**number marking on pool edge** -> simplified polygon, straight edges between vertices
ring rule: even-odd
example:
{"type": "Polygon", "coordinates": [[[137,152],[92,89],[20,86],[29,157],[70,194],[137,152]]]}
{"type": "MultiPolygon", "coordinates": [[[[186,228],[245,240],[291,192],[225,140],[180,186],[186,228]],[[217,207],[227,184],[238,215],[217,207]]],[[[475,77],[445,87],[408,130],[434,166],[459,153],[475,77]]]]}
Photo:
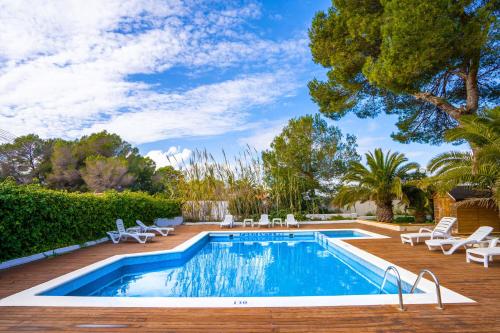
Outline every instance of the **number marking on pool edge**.
{"type": "Polygon", "coordinates": [[[247,301],[245,300],[235,300],[233,303],[233,305],[247,305],[247,301]]]}

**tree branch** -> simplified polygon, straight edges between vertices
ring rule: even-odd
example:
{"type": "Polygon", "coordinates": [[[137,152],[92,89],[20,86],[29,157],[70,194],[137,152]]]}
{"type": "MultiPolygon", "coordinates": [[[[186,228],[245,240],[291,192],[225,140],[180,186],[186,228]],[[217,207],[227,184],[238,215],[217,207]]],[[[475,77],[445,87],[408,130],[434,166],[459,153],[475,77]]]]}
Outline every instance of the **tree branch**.
{"type": "Polygon", "coordinates": [[[413,94],[416,99],[430,103],[434,105],[446,113],[453,118],[457,120],[460,118],[462,112],[462,108],[458,108],[454,106],[444,99],[427,92],[422,92],[413,94]]]}

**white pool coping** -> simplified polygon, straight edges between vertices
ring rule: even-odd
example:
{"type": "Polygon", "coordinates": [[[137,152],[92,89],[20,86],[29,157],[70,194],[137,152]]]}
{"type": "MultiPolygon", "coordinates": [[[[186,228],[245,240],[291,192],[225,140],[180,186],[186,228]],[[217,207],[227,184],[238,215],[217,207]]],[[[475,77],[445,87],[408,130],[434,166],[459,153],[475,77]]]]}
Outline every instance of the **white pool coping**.
{"type": "MultiPolygon", "coordinates": [[[[336,306],[398,305],[398,294],[363,295],[331,296],[268,297],[99,297],[77,296],[39,296],[39,294],[119,260],[129,257],[146,256],[167,253],[179,253],[185,251],[191,246],[209,234],[224,233],[230,233],[234,234],[245,233],[317,232],[326,231],[353,230],[370,236],[368,237],[346,238],[351,240],[360,239],[377,239],[390,237],[360,229],[350,228],[346,229],[305,229],[271,230],[267,231],[263,230],[233,231],[227,230],[201,232],[173,249],[168,250],[120,255],[116,255],[38,285],[0,300],[0,306],[44,306],[67,307],[187,307],[191,308],[206,307],[220,308],[225,307],[231,308],[238,307],[303,307],[336,306]]],[[[369,262],[384,271],[388,266],[395,266],[399,272],[402,280],[412,286],[418,275],[347,243],[340,238],[327,238],[327,241],[340,247],[369,262]]],[[[436,291],[434,283],[426,279],[422,279],[418,287],[423,293],[415,294],[403,294],[404,304],[436,304],[436,291]]],[[[442,303],[473,303],[476,302],[447,288],[441,286],[442,303]]]]}

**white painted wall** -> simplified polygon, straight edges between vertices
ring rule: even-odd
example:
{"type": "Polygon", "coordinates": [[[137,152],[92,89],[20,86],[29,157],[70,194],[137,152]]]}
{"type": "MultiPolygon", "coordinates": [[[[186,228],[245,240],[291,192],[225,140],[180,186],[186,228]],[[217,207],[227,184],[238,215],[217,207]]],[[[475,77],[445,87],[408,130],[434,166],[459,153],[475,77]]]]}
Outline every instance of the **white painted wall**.
{"type": "MultiPolygon", "coordinates": [[[[365,216],[369,214],[376,214],[376,206],[374,201],[368,201],[361,203],[363,202],[357,201],[352,207],[348,208],[340,208],[341,212],[344,213],[355,213],[359,216],[365,216]]],[[[405,205],[398,200],[394,200],[393,202],[394,210],[396,211],[401,210],[399,211],[404,211],[405,209],[405,205]]]]}

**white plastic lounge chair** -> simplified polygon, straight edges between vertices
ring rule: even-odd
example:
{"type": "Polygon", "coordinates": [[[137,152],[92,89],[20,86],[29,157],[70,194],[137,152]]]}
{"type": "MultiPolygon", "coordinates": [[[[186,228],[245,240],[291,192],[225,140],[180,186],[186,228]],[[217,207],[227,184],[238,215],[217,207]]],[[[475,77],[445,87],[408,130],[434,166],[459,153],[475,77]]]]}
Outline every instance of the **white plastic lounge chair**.
{"type": "Polygon", "coordinates": [[[220,227],[228,227],[232,228],[234,223],[233,216],[228,214],[229,215],[225,215],[224,220],[220,223],[220,227]]]}
{"type": "Polygon", "coordinates": [[[455,217],[443,217],[437,225],[432,230],[428,228],[420,228],[419,233],[405,233],[400,235],[402,243],[408,243],[414,246],[414,243],[419,243],[420,239],[424,240],[428,238],[432,239],[441,238],[451,238],[451,230],[453,226],[457,220],[455,217]]]}
{"type": "Polygon", "coordinates": [[[150,231],[154,233],[155,232],[156,232],[162,236],[167,236],[169,232],[173,232],[175,228],[165,227],[159,227],[155,225],[149,226],[145,225],[142,221],[136,219],[136,223],[139,227],[140,232],[146,232],[150,231]]]}
{"type": "Polygon", "coordinates": [[[262,214],[258,223],[258,226],[265,226],[269,227],[270,226],[270,222],[269,219],[268,214],[262,214]]]}
{"type": "Polygon", "coordinates": [[[129,229],[125,229],[124,224],[122,219],[117,219],[116,221],[117,231],[113,231],[107,232],[109,236],[113,243],[118,244],[121,240],[125,240],[129,238],[133,238],[143,245],[146,241],[155,237],[154,233],[142,233],[133,228],[129,229]]]}
{"type": "Polygon", "coordinates": [[[469,264],[472,261],[479,262],[483,263],[484,267],[488,269],[489,261],[493,261],[493,256],[500,256],[500,246],[497,246],[498,242],[498,238],[491,239],[488,247],[484,248],[474,248],[466,250],[466,260],[469,264]]]}
{"type": "Polygon", "coordinates": [[[441,249],[445,255],[450,255],[454,253],[458,249],[462,247],[467,248],[479,243],[485,239],[493,230],[493,228],[489,226],[481,226],[473,233],[467,238],[459,238],[437,239],[425,240],[425,242],[431,251],[437,248],[441,248],[441,249]],[[445,248],[450,247],[447,249],[445,248]]]}
{"type": "Polygon", "coordinates": [[[287,214],[286,221],[285,219],[286,225],[287,227],[292,226],[297,226],[297,228],[299,228],[299,224],[295,219],[294,215],[292,214],[287,214]]]}

